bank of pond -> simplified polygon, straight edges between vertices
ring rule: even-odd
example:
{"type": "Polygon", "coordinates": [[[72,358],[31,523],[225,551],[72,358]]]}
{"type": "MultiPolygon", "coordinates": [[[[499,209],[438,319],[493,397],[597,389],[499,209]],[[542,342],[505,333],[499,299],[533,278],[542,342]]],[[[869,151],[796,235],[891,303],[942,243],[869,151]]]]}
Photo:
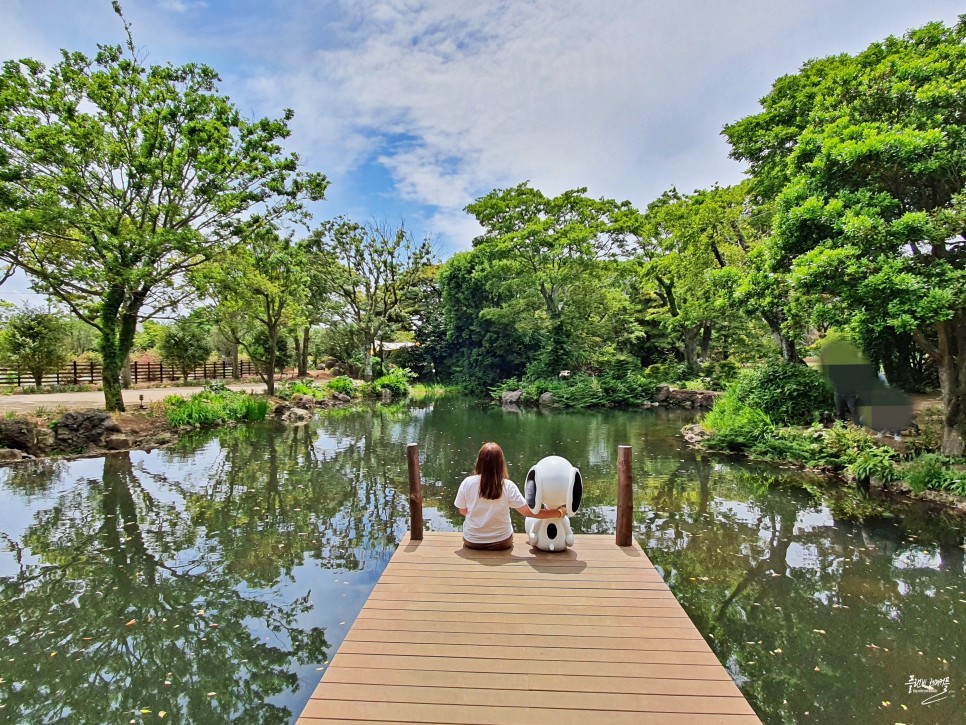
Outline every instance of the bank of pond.
{"type": "Polygon", "coordinates": [[[966,690],[966,643],[960,634],[966,617],[966,523],[917,502],[897,502],[845,486],[830,486],[819,476],[709,454],[686,446],[678,431],[695,420],[693,411],[659,409],[575,411],[550,415],[535,408],[511,412],[461,396],[336,408],[299,425],[264,422],[189,431],[164,448],[69,460],[39,459],[0,469],[0,619],[4,640],[0,719],[16,722],[155,722],[163,711],[168,722],[294,722],[408,527],[405,445],[420,443],[425,519],[431,530],[458,530],[462,520],[451,503],[483,440],[499,440],[507,453],[511,476],[519,482],[536,459],[556,452],[570,459],[584,475],[584,501],[572,524],[578,533],[611,534],[615,526],[617,446],[634,446],[634,535],[765,723],[864,722],[955,722],[966,690]],[[909,693],[909,678],[948,679],[950,698],[923,705],[926,695],[909,693]]]}

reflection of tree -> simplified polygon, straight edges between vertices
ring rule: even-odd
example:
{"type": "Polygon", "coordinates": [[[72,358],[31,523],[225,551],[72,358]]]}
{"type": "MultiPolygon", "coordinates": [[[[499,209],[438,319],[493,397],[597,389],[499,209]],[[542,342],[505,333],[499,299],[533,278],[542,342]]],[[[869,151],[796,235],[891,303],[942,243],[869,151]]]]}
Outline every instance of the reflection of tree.
{"type": "MultiPolygon", "coordinates": [[[[918,701],[902,696],[902,683],[912,671],[928,670],[938,677],[950,675],[953,682],[966,679],[961,663],[966,647],[950,619],[966,616],[966,608],[957,602],[947,566],[962,576],[962,529],[934,519],[930,528],[908,519],[871,516],[863,522],[838,518],[842,515],[885,510],[881,504],[852,501],[835,493],[821,497],[788,486],[774,473],[721,465],[719,470],[702,471],[698,461],[695,508],[664,486],[645,492],[650,504],[667,512],[665,517],[640,516],[651,560],[662,567],[677,596],[767,723],[879,721],[882,700],[918,706],[918,701]],[[938,568],[898,569],[898,555],[913,544],[939,554],[942,563],[938,568]],[[717,495],[713,500],[701,491],[706,485],[717,495]],[[704,510],[709,521],[700,522],[704,510]],[[915,540],[905,538],[915,530],[915,540]]],[[[928,713],[939,721],[955,719],[948,702],[934,704],[928,713]]]]}
{"type": "Polygon", "coordinates": [[[171,713],[173,722],[288,722],[291,712],[265,700],[297,684],[293,664],[323,661],[328,644],[321,628],[301,629],[296,620],[312,607],[307,596],[285,603],[240,586],[240,578],[220,562],[217,551],[175,503],[163,503],[144,486],[127,453],[105,458],[102,481],[92,481],[86,490],[74,488],[37,516],[23,538],[36,562],[23,555],[18,575],[0,579],[0,622],[7,641],[2,694],[4,714],[19,722],[104,722],[143,708],[171,713]]]}

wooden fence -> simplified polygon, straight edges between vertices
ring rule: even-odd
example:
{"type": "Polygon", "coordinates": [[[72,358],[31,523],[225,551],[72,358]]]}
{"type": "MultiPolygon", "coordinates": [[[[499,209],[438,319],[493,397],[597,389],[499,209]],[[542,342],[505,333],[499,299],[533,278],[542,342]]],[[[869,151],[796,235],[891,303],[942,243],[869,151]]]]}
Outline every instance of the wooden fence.
{"type": "MultiPolygon", "coordinates": [[[[66,385],[99,384],[102,378],[102,367],[92,362],[86,363],[73,362],[65,368],[43,375],[42,385],[66,385]]],[[[129,367],[131,383],[136,384],[158,382],[176,382],[185,379],[179,367],[162,361],[150,363],[131,363],[129,367]]],[[[232,365],[225,361],[210,363],[206,363],[188,371],[188,380],[228,379],[232,377],[232,365]]],[[[35,384],[33,375],[26,370],[0,367],[0,385],[31,386],[35,384]]],[[[254,377],[257,373],[251,361],[243,360],[238,363],[240,377],[254,377]]]]}

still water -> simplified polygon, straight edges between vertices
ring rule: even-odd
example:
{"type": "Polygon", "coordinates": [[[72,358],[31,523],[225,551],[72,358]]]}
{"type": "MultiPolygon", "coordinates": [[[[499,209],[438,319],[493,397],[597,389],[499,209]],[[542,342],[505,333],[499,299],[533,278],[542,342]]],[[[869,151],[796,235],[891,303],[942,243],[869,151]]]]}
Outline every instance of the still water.
{"type": "Polygon", "coordinates": [[[513,479],[521,482],[530,465],[546,454],[562,454],[581,469],[585,485],[583,507],[572,523],[579,533],[611,533],[614,527],[616,446],[633,444],[637,538],[765,723],[966,723],[966,579],[963,523],[917,506],[870,501],[800,474],[694,454],[676,435],[687,415],[666,412],[510,413],[457,398],[428,403],[332,412],[308,426],[284,427],[270,423],[198,433],[168,449],[65,462],[41,462],[0,469],[0,723],[155,723],[163,711],[166,723],[283,723],[294,722],[407,528],[406,442],[420,442],[427,526],[452,531],[461,522],[451,503],[482,442],[493,439],[504,445],[513,479]],[[932,682],[938,693],[910,691],[910,678],[932,682]]]}

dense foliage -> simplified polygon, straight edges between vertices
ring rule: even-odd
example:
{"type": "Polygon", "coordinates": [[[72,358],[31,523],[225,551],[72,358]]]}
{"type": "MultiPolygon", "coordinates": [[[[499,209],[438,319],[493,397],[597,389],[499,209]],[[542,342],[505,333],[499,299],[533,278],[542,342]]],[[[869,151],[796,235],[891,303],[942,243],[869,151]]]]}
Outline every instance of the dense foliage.
{"type": "Polygon", "coordinates": [[[40,387],[46,374],[58,371],[68,358],[68,342],[69,330],[64,320],[52,313],[27,307],[15,313],[7,320],[4,328],[0,334],[0,359],[8,366],[23,370],[33,376],[36,386],[40,387]]]}
{"type": "Polygon", "coordinates": [[[773,361],[746,373],[737,379],[727,396],[762,411],[777,425],[807,425],[817,420],[820,415],[831,411],[833,406],[832,391],[825,377],[819,372],[807,366],[780,361],[773,361]]]}

